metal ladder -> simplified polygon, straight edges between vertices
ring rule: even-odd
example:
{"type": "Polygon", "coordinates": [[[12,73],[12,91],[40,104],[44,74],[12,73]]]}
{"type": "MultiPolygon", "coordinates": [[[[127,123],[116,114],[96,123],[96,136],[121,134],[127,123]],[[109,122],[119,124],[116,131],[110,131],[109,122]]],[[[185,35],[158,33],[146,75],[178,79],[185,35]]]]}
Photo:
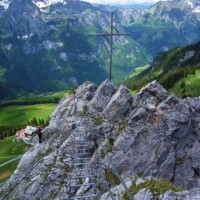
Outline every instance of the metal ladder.
{"type": "Polygon", "coordinates": [[[92,193],[82,194],[80,193],[81,189],[85,189],[86,191],[89,187],[94,186],[96,186],[95,177],[94,173],[93,172],[93,168],[90,163],[91,155],[89,151],[89,142],[87,139],[87,134],[85,133],[77,133],[79,134],[74,134],[72,140],[72,165],[73,167],[72,171],[69,175],[70,177],[70,181],[69,185],[71,193],[71,195],[70,200],[74,200],[85,199],[92,200],[96,198],[98,196],[94,193],[92,193]]]}

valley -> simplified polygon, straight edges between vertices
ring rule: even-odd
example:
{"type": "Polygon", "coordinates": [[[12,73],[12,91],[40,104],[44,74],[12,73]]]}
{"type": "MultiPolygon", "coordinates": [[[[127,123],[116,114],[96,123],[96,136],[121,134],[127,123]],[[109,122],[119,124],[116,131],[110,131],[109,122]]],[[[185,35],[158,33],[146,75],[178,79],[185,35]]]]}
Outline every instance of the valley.
{"type": "Polygon", "coordinates": [[[5,138],[4,140],[0,140],[0,184],[4,182],[12,175],[16,168],[19,162],[19,159],[7,164],[3,166],[1,166],[4,163],[9,160],[14,159],[22,155],[29,150],[31,146],[26,144],[22,141],[16,141],[15,135],[11,137],[5,138]]]}
{"type": "Polygon", "coordinates": [[[156,80],[162,84],[169,92],[181,98],[186,98],[187,96],[194,97],[198,97],[199,95],[200,86],[198,82],[199,81],[200,59],[200,42],[194,44],[186,46],[174,48],[166,52],[162,52],[156,57],[152,63],[149,68],[145,69],[139,74],[135,73],[128,79],[124,83],[132,90],[138,90],[142,88],[146,84],[151,81],[156,80]]]}
{"type": "Polygon", "coordinates": [[[137,200],[168,199],[195,200],[200,198],[200,162],[199,156],[200,148],[199,136],[200,120],[200,2],[196,0],[186,0],[160,1],[154,4],[135,5],[110,5],[92,4],[85,1],[75,0],[2,0],[0,4],[0,200],[8,198],[12,200],[19,199],[89,199],[110,200],[114,198],[125,200],[133,199],[137,200]],[[109,72],[110,40],[94,36],[108,31],[111,24],[111,11],[114,11],[114,32],[119,33],[130,33],[129,36],[114,37],[112,81],[108,80],[109,72]],[[38,136],[34,134],[28,144],[22,141],[16,140],[16,129],[23,129],[28,125],[42,128],[42,143],[38,142],[38,136]]]}
{"type": "MultiPolygon", "coordinates": [[[[1,100],[13,98],[31,93],[41,93],[53,91],[65,90],[69,89],[75,85],[79,85],[86,81],[90,81],[99,84],[108,77],[109,53],[108,42],[102,38],[93,37],[92,35],[98,33],[103,33],[110,25],[110,15],[106,7],[96,6],[86,2],[77,0],[53,1],[48,3],[42,3],[38,0],[33,1],[29,0],[16,1],[8,0],[6,6],[1,6],[2,10],[0,14],[0,42],[1,46],[0,55],[0,84],[1,100]]],[[[115,38],[114,46],[113,69],[113,82],[118,83],[123,81],[137,68],[152,63],[153,59],[162,51],[167,51],[178,46],[188,45],[200,41],[200,18],[198,10],[199,2],[194,0],[190,2],[184,0],[180,2],[177,0],[172,3],[171,1],[162,1],[155,4],[144,10],[129,8],[116,8],[114,11],[114,19],[116,28],[121,32],[131,33],[130,37],[125,37],[115,38]]]]}
{"type": "Polygon", "coordinates": [[[37,96],[26,97],[22,97],[14,100],[5,101],[0,103],[0,185],[6,181],[14,172],[19,163],[20,158],[17,158],[21,156],[31,148],[31,146],[26,144],[22,141],[17,141],[15,136],[16,128],[23,128],[27,125],[38,125],[47,126],[49,120],[49,116],[55,108],[58,102],[66,93],[66,91],[63,91],[55,93],[41,94],[37,96]],[[7,161],[11,161],[11,162],[6,164],[7,161]],[[47,103],[49,102],[55,102],[53,103],[47,103]],[[17,159],[13,161],[12,159],[17,159]]]}

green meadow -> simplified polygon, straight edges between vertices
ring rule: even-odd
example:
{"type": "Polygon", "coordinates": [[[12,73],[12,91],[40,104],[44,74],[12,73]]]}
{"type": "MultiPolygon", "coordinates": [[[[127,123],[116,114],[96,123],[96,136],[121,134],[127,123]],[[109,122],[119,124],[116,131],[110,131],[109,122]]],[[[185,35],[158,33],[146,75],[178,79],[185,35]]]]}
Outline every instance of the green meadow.
{"type": "Polygon", "coordinates": [[[176,96],[181,97],[183,96],[183,88],[181,88],[181,84],[184,80],[185,85],[184,90],[185,90],[184,93],[186,96],[196,97],[200,96],[200,70],[196,70],[195,73],[195,75],[191,75],[191,74],[188,75],[182,79],[178,81],[174,84],[173,88],[170,88],[169,91],[172,94],[176,96]]]}
{"type": "MultiPolygon", "coordinates": [[[[20,155],[24,154],[26,152],[30,149],[30,146],[21,141],[17,141],[14,136],[10,137],[8,137],[3,140],[0,140],[0,165],[5,162],[17,157],[20,155]]],[[[19,162],[19,159],[1,167],[0,168],[0,183],[4,182],[6,180],[12,175],[16,168],[19,162]]]]}
{"type": "Polygon", "coordinates": [[[138,75],[150,66],[151,65],[146,64],[148,65],[143,65],[145,66],[135,68],[135,69],[133,73],[129,75],[129,78],[133,77],[138,75]]]}
{"type": "MultiPolygon", "coordinates": [[[[36,120],[42,119],[46,120],[53,111],[57,105],[57,103],[67,92],[59,92],[57,93],[51,93],[39,95],[38,96],[22,97],[21,98],[8,101],[1,102],[0,111],[0,126],[10,126],[28,124],[26,123],[34,118],[38,119],[36,120]],[[54,102],[55,99],[55,103],[47,103],[50,102],[54,102]]],[[[29,150],[30,146],[26,144],[22,141],[17,141],[14,136],[10,136],[12,137],[7,137],[0,141],[0,165],[23,154],[29,150]]],[[[14,172],[17,167],[19,160],[15,160],[5,165],[0,167],[0,184],[6,181],[14,172]]]]}
{"type": "Polygon", "coordinates": [[[62,91],[54,93],[49,93],[25,97],[19,97],[21,98],[5,101],[0,102],[0,126],[21,125],[26,123],[35,117],[38,121],[38,119],[42,119],[46,120],[53,111],[58,103],[60,99],[62,99],[63,96],[67,94],[67,91],[62,91]]]}
{"type": "Polygon", "coordinates": [[[1,164],[15,157],[23,154],[29,149],[29,145],[27,145],[22,141],[17,141],[15,138],[15,136],[10,136],[12,137],[8,137],[3,140],[0,140],[0,164],[1,164]]]}
{"type": "Polygon", "coordinates": [[[1,126],[12,125],[18,125],[23,124],[35,117],[37,119],[47,119],[48,117],[52,112],[56,106],[57,105],[52,103],[50,104],[45,104],[27,105],[23,105],[9,106],[0,108],[0,124],[1,126]]]}
{"type": "Polygon", "coordinates": [[[17,159],[16,161],[14,161],[11,163],[2,167],[0,167],[0,184],[4,182],[13,174],[16,169],[19,162],[17,159]]]}

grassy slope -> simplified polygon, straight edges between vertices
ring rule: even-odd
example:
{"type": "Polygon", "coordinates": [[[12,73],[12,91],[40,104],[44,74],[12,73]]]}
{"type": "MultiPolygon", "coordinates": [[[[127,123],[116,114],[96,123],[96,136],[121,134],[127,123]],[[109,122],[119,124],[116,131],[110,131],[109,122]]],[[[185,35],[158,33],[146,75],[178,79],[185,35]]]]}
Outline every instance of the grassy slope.
{"type": "Polygon", "coordinates": [[[6,181],[14,172],[17,167],[17,166],[19,162],[17,159],[16,161],[14,161],[11,163],[0,168],[0,184],[6,181]]]}
{"type": "Polygon", "coordinates": [[[20,98],[4,102],[2,103],[16,103],[18,104],[26,102],[28,104],[33,104],[34,105],[29,105],[18,105],[8,106],[0,108],[0,126],[9,125],[16,125],[23,124],[35,117],[38,119],[47,119],[48,117],[52,112],[56,106],[57,105],[56,103],[34,104],[32,102],[38,101],[42,102],[48,100],[54,100],[52,99],[57,98],[61,99],[68,92],[64,91],[60,91],[62,92],[53,93],[43,94],[36,96],[24,97],[20,97],[20,98]]]}
{"type": "Polygon", "coordinates": [[[170,91],[169,92],[181,97],[186,95],[187,96],[196,97],[200,95],[200,90],[199,77],[200,61],[199,56],[200,42],[192,45],[173,49],[167,52],[164,52],[158,55],[150,67],[143,71],[138,75],[133,76],[126,80],[125,83],[131,90],[140,90],[141,87],[154,80],[156,80],[162,84],[166,88],[170,91]],[[186,85],[184,95],[182,94],[183,92],[180,87],[183,79],[186,85]],[[190,59],[185,59],[186,55],[190,52],[195,52],[195,55],[189,58],[190,59]],[[196,69],[196,75],[192,75],[196,69]]]}
{"type": "MultiPolygon", "coordinates": [[[[9,106],[1,108],[0,109],[0,125],[9,125],[22,124],[35,117],[38,119],[40,118],[46,119],[51,114],[54,109],[56,105],[57,104],[37,104],[33,105],[25,105],[9,106]]],[[[3,139],[5,140],[0,140],[0,164],[1,164],[19,155],[21,155],[25,153],[29,148],[29,146],[24,143],[25,142],[19,141],[19,142],[15,140],[15,136],[10,137],[3,139]]],[[[67,92],[60,92],[56,93],[51,93],[37,96],[27,97],[22,97],[18,99],[12,100],[12,102],[25,102],[29,103],[34,101],[37,100],[41,100],[50,99],[56,97],[61,99],[64,95],[67,92]]],[[[0,183],[2,183],[8,179],[14,172],[20,160],[16,160],[2,167],[0,167],[0,183]]]]}
{"type": "Polygon", "coordinates": [[[169,92],[172,94],[176,96],[180,97],[182,96],[181,92],[181,88],[180,87],[183,80],[184,80],[185,84],[185,93],[188,97],[189,96],[195,97],[200,96],[200,70],[196,70],[195,73],[196,71],[195,75],[190,75],[190,74],[186,77],[182,79],[177,81],[174,85],[175,86],[171,88],[170,87],[169,92]]]}
{"type": "Polygon", "coordinates": [[[23,96],[19,98],[6,101],[1,101],[0,103],[9,103],[13,102],[14,103],[27,102],[27,104],[31,102],[37,101],[41,101],[40,102],[49,100],[50,101],[56,99],[54,98],[58,98],[60,99],[66,94],[68,93],[65,91],[59,91],[61,92],[47,93],[38,95],[34,95],[27,97],[28,96],[23,96]]]}
{"type": "Polygon", "coordinates": [[[146,64],[148,65],[143,65],[145,66],[135,68],[134,72],[129,75],[129,78],[139,75],[142,71],[146,70],[150,65],[146,64]]]}
{"type": "Polygon", "coordinates": [[[29,149],[27,145],[24,142],[20,141],[16,141],[15,136],[10,136],[12,137],[5,138],[4,140],[0,140],[0,164],[1,164],[6,161],[11,159],[9,158],[2,158],[5,157],[10,156],[11,158],[11,156],[15,157],[15,156],[24,154],[24,152],[25,152],[29,149]]]}
{"type": "Polygon", "coordinates": [[[0,125],[17,125],[22,124],[35,117],[38,119],[47,119],[54,109],[56,105],[57,104],[37,104],[35,105],[25,105],[11,106],[0,108],[0,125]]]}
{"type": "MultiPolygon", "coordinates": [[[[17,155],[21,155],[25,153],[30,147],[24,143],[25,142],[19,141],[19,142],[15,140],[15,136],[11,136],[13,137],[9,137],[1,141],[0,139],[0,164],[1,164],[17,156],[17,155]]],[[[0,183],[1,183],[8,179],[13,173],[17,166],[19,162],[18,160],[1,167],[0,168],[0,183]]]]}

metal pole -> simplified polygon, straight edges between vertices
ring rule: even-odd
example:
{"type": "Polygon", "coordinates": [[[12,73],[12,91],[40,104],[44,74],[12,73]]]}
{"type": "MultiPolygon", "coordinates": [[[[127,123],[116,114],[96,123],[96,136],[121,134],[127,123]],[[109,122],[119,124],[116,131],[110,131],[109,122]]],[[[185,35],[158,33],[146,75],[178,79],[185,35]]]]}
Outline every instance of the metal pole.
{"type": "Polygon", "coordinates": [[[122,185],[126,191],[128,195],[131,200],[135,200],[134,199],[131,193],[127,187],[125,183],[118,172],[117,171],[114,165],[110,156],[107,158],[109,158],[111,166],[112,166],[112,168],[119,179],[122,185]]]}
{"type": "Polygon", "coordinates": [[[109,78],[111,82],[112,79],[112,63],[113,49],[113,11],[111,14],[111,27],[110,42],[110,75],[109,78]]]}
{"type": "Polygon", "coordinates": [[[110,29],[110,33],[99,33],[92,36],[104,36],[107,41],[108,41],[110,49],[109,55],[110,59],[109,74],[109,79],[111,82],[112,76],[112,72],[113,56],[113,36],[122,36],[131,35],[128,33],[119,33],[115,27],[114,28],[113,21],[114,21],[113,17],[114,19],[113,14],[115,13],[111,12],[111,18],[110,27],[109,27],[110,29]],[[109,38],[106,38],[107,37],[109,38]]]}

